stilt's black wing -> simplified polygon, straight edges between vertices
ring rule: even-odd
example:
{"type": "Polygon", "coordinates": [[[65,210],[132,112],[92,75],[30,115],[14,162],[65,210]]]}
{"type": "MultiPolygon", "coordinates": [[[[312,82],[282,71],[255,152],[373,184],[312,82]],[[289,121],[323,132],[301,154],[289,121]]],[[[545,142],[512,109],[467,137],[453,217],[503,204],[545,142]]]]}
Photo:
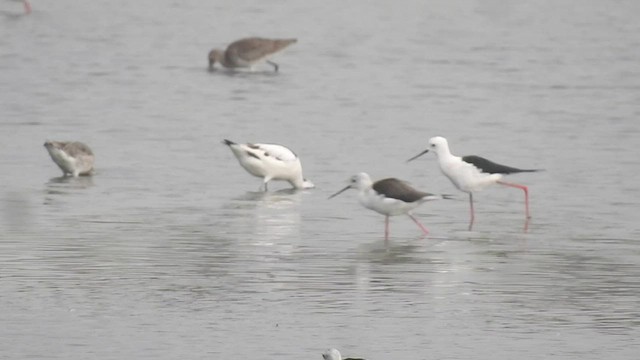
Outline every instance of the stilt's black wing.
{"type": "Polygon", "coordinates": [[[479,156],[470,155],[472,156],[463,156],[462,159],[465,162],[473,165],[480,170],[485,173],[494,174],[508,174],[524,172],[534,172],[540,170],[534,169],[520,169],[507,166],[495,163],[479,156]]]}

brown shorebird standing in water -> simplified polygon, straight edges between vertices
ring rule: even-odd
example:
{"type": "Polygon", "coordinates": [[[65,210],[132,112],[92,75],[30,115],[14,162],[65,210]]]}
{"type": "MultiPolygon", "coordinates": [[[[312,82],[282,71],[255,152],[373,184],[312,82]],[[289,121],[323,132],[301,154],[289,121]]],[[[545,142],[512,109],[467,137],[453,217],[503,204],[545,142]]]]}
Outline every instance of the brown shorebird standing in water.
{"type": "Polygon", "coordinates": [[[227,68],[248,68],[252,69],[254,65],[262,61],[266,61],[269,64],[274,67],[274,71],[277,72],[279,68],[278,64],[269,60],[269,57],[296,42],[298,39],[270,39],[254,37],[238,40],[232,43],[224,50],[214,49],[210,51],[208,56],[209,62],[209,68],[213,69],[215,63],[218,62],[227,68]]]}
{"type": "Polygon", "coordinates": [[[90,148],[86,144],[79,142],[68,142],[46,141],[44,144],[52,159],[60,168],[63,172],[63,176],[71,175],[77,177],[80,175],[91,175],[93,171],[94,161],[94,155],[90,148]]]}

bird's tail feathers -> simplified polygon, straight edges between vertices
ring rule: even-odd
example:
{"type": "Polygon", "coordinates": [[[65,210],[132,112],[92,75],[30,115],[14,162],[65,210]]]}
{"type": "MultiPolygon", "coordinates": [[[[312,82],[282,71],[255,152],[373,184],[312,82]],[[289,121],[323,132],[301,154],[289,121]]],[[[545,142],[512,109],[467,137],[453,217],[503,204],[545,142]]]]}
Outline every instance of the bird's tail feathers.
{"type": "Polygon", "coordinates": [[[538,172],[545,171],[545,169],[519,169],[518,173],[519,172],[538,172]]]}
{"type": "Polygon", "coordinates": [[[426,201],[439,200],[446,199],[454,199],[456,198],[452,195],[442,194],[429,194],[422,198],[423,201],[426,201]]]}
{"type": "Polygon", "coordinates": [[[275,51],[277,51],[286,47],[292,44],[297,42],[297,39],[293,38],[289,39],[277,39],[274,41],[274,45],[275,51]]]}

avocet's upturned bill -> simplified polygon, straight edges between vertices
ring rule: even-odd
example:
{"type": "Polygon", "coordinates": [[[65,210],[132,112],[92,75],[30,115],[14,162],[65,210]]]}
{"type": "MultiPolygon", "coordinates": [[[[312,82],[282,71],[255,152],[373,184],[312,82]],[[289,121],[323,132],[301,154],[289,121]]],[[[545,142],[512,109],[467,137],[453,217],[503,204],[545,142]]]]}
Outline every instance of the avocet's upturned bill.
{"type": "Polygon", "coordinates": [[[424,234],[428,234],[428,230],[411,214],[411,211],[426,201],[440,199],[447,197],[443,195],[435,195],[417,190],[401,180],[394,178],[389,178],[373,182],[367,173],[360,173],[351,177],[347,186],[329,197],[330,199],[349,189],[354,189],[358,190],[358,198],[360,203],[365,207],[375,211],[385,216],[385,240],[388,240],[389,230],[389,216],[393,216],[407,214],[418,226],[424,234]]]}
{"type": "Polygon", "coordinates": [[[501,181],[504,175],[526,172],[530,172],[541,171],[538,169],[521,169],[498,164],[479,156],[474,155],[461,157],[456,156],[451,153],[448,145],[448,141],[442,137],[438,136],[429,139],[429,148],[408,160],[409,161],[413,160],[430,151],[435,153],[442,173],[460,190],[469,194],[470,208],[471,217],[470,228],[473,226],[474,218],[473,193],[481,190],[488,186],[496,183],[501,185],[518,188],[523,190],[525,195],[525,209],[526,219],[530,218],[529,205],[528,187],[523,185],[501,181]]]}
{"type": "Polygon", "coordinates": [[[267,183],[272,180],[280,180],[289,182],[295,189],[309,189],[315,187],[313,183],[303,177],[301,162],[298,156],[291,150],[285,146],[274,144],[239,144],[226,139],[222,142],[229,147],[242,167],[252,175],[262,178],[263,182],[259,190],[267,191],[267,183]]]}

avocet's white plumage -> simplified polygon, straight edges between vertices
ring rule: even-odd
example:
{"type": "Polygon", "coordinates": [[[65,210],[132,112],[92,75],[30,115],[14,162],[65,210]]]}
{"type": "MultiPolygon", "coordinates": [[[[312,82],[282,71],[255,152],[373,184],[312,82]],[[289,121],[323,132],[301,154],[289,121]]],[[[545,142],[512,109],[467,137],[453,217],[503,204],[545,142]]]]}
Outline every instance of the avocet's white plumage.
{"type": "Polygon", "coordinates": [[[528,188],[523,185],[501,181],[504,175],[515,173],[540,171],[535,169],[520,169],[498,164],[478,156],[468,156],[460,157],[453,155],[450,151],[447,139],[439,136],[429,139],[429,148],[408,160],[408,162],[430,151],[436,154],[441,171],[458,189],[469,194],[470,198],[471,221],[470,228],[474,220],[473,193],[481,190],[490,185],[495,183],[507,186],[519,188],[523,190],[525,194],[525,206],[526,218],[530,217],[529,211],[528,188]]]}
{"type": "Polygon", "coordinates": [[[389,229],[389,216],[394,216],[403,214],[407,214],[420,228],[427,235],[428,231],[410,212],[423,203],[430,200],[443,199],[444,195],[436,195],[420,191],[415,189],[403,181],[395,178],[389,178],[373,182],[367,173],[360,173],[351,177],[349,181],[349,185],[329,197],[332,198],[349,189],[354,189],[358,190],[358,198],[360,203],[365,207],[375,211],[385,216],[385,239],[388,239],[389,229]]]}
{"type": "Polygon", "coordinates": [[[289,182],[295,189],[304,189],[315,188],[314,184],[303,177],[301,163],[299,157],[291,150],[285,146],[274,144],[240,144],[225,139],[223,143],[228,145],[242,167],[254,176],[263,178],[263,184],[260,189],[266,191],[268,182],[272,180],[280,180],[289,182]]]}
{"type": "Polygon", "coordinates": [[[71,175],[77,177],[80,175],[91,175],[93,171],[94,161],[94,155],[90,148],[86,144],[79,142],[68,142],[46,141],[44,144],[52,159],[60,168],[63,172],[63,176],[71,175]]]}
{"type": "Polygon", "coordinates": [[[323,359],[326,360],[365,360],[363,359],[351,358],[347,358],[343,359],[340,352],[336,349],[332,348],[327,350],[322,354],[323,359]]]}

